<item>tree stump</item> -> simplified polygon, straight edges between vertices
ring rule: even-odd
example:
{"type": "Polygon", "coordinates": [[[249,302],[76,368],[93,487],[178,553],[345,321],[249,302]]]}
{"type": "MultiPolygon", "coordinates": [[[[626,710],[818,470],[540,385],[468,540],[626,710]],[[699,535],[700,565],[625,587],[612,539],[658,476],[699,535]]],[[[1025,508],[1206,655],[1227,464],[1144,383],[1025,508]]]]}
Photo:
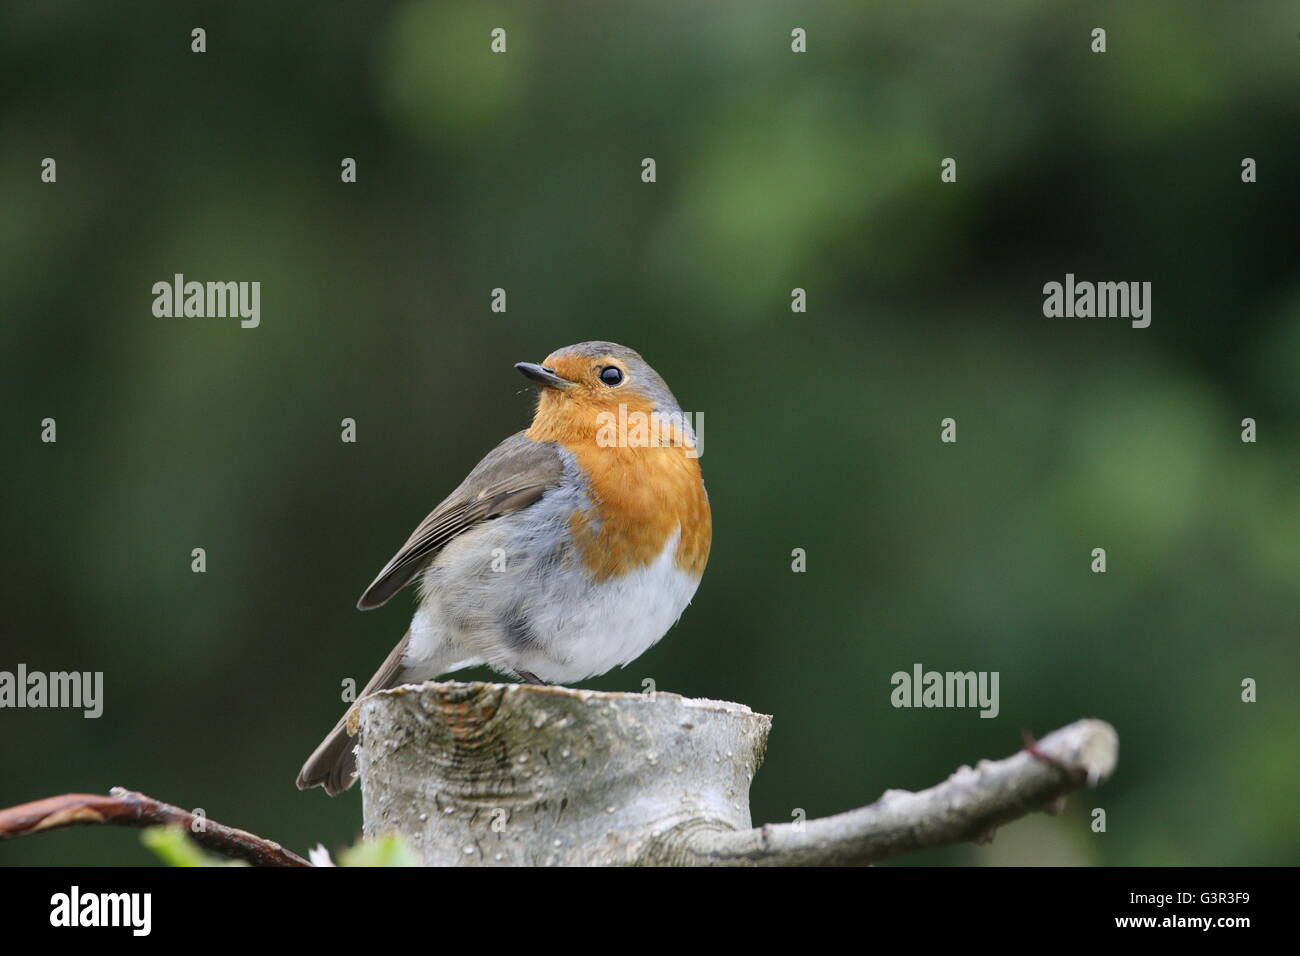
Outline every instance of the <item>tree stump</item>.
{"type": "Polygon", "coordinates": [[[521,684],[432,682],[395,688],[367,698],[360,707],[361,746],[358,753],[366,836],[397,831],[429,865],[618,865],[672,861],[673,846],[686,834],[706,830],[736,831],[750,829],[749,788],[764,753],[771,718],[734,703],[688,699],[670,693],[610,693],[521,684]]]}

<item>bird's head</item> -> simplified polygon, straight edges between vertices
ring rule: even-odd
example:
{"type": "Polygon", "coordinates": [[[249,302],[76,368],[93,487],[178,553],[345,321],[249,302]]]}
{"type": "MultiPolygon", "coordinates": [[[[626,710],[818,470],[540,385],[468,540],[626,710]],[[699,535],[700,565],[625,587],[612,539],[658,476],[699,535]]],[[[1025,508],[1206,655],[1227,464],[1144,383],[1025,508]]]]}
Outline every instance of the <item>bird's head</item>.
{"type": "Polygon", "coordinates": [[[521,362],[514,367],[540,386],[536,414],[528,435],[537,440],[566,442],[588,440],[610,415],[618,416],[623,405],[623,414],[635,413],[681,416],[680,407],[665,382],[636,351],[614,343],[597,341],[576,344],[552,352],[540,364],[521,362]]]}

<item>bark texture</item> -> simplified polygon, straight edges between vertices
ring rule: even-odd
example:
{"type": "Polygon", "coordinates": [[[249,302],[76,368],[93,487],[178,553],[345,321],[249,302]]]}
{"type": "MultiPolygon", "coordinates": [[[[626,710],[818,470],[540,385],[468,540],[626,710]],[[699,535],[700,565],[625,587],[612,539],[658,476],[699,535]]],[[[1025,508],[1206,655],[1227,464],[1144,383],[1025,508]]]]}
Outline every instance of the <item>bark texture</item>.
{"type": "Polygon", "coordinates": [[[522,684],[428,683],[397,688],[366,698],[360,709],[359,777],[362,785],[366,836],[395,831],[406,837],[427,865],[624,865],[642,862],[657,839],[682,830],[730,831],[749,828],[749,785],[761,760],[771,719],[735,703],[685,699],[671,694],[606,693],[522,684]]]}

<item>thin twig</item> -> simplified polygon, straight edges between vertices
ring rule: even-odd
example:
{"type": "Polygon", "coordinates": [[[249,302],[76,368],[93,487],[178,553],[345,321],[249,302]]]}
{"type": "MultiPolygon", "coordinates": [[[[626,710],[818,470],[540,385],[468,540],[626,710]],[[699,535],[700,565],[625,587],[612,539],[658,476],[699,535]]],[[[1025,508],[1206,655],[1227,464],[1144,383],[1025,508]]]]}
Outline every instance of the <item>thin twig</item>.
{"type": "Polygon", "coordinates": [[[1110,723],[1086,718],[1058,730],[1002,761],[981,761],[974,770],[964,766],[940,784],[918,793],[890,789],[874,804],[833,816],[799,823],[772,824],[746,831],[694,830],[685,834],[685,863],[702,866],[757,865],[862,865],[911,851],[985,838],[998,826],[1038,809],[1055,810],[1065,794],[1086,785],[1095,786],[1111,775],[1117,761],[1118,737],[1110,723]]]}
{"type": "Polygon", "coordinates": [[[197,818],[190,812],[140,793],[116,787],[107,795],[76,793],[60,795],[0,810],[0,840],[74,826],[99,824],[138,827],[165,825],[181,825],[197,843],[219,854],[246,861],[256,866],[287,867],[307,867],[310,863],[277,843],[206,818],[197,818]]]}

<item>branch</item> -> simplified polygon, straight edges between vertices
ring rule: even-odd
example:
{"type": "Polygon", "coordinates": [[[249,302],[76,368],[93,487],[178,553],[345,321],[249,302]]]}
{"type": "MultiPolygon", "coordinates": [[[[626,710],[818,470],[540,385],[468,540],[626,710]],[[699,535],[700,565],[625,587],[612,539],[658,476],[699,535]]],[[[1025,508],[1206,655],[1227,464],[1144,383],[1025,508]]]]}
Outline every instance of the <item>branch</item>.
{"type": "Polygon", "coordinates": [[[1117,761],[1118,738],[1113,726],[1103,721],[1088,718],[1068,725],[1010,757],[996,762],[982,761],[974,768],[962,767],[942,783],[918,793],[891,789],[870,806],[803,823],[771,824],[745,831],[693,829],[680,834],[685,844],[668,850],[687,864],[701,866],[764,865],[863,865],[907,852],[989,837],[994,828],[1037,809],[1056,810],[1064,795],[1085,785],[1096,786],[1111,774],[1117,761]]]}
{"type": "Polygon", "coordinates": [[[182,826],[198,844],[225,856],[244,860],[256,866],[287,867],[306,867],[312,864],[276,843],[203,817],[199,828],[193,826],[196,817],[188,811],[139,793],[116,787],[106,796],[94,794],[64,794],[0,810],[0,840],[74,826],[99,824],[141,827],[164,825],[182,826]]]}

